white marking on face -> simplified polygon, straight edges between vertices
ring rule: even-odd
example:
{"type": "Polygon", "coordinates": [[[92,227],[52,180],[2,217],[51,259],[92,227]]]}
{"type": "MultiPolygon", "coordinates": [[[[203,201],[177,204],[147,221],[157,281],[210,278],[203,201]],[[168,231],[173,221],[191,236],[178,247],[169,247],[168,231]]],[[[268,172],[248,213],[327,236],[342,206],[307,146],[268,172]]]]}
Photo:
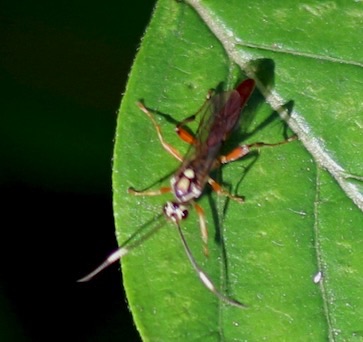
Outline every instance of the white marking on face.
{"type": "Polygon", "coordinates": [[[186,207],[182,205],[178,205],[172,202],[167,202],[164,208],[164,212],[167,217],[174,222],[178,222],[182,220],[186,217],[186,213],[187,209],[186,207]]]}
{"type": "Polygon", "coordinates": [[[174,207],[172,203],[171,202],[167,202],[164,208],[166,216],[171,219],[172,219],[172,218],[174,211],[174,207]]]}

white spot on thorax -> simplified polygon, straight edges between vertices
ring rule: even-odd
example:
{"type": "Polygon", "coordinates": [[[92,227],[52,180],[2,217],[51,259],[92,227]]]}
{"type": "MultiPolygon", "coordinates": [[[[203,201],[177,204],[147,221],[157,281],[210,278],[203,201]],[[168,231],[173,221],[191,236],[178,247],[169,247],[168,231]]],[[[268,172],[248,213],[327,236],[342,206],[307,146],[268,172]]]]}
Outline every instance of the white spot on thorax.
{"type": "Polygon", "coordinates": [[[183,172],[186,178],[187,177],[189,179],[193,179],[195,177],[195,173],[193,169],[189,168],[187,169],[183,172]]]}

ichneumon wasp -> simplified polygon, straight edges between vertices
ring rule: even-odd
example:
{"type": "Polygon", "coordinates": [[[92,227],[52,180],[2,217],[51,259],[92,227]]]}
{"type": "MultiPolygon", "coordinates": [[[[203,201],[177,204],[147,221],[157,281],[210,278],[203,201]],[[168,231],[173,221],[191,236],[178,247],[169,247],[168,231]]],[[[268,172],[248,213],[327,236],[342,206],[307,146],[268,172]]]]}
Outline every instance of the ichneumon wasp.
{"type": "MultiPolygon", "coordinates": [[[[225,164],[241,158],[248,154],[252,149],[267,146],[276,146],[295,140],[295,136],[274,144],[267,144],[261,142],[239,145],[226,155],[220,155],[221,149],[224,143],[238,124],[242,110],[254,90],[255,84],[254,79],[246,79],[233,91],[218,93],[209,93],[206,101],[197,113],[185,119],[176,126],[176,132],[180,138],[191,145],[187,154],[183,157],[180,152],[164,140],[160,127],[150,112],[140,101],[136,104],[146,114],[153,124],[163,148],[182,164],[170,180],[170,186],[161,188],[157,190],[139,191],[132,188],[127,189],[129,193],[138,196],[151,196],[171,193],[174,197],[172,201],[167,201],[163,208],[164,216],[175,225],[187,257],[202,283],[215,295],[226,303],[239,307],[245,307],[242,303],[225,295],[215,286],[210,278],[201,268],[192,254],[180,225],[180,223],[187,218],[190,207],[194,207],[198,215],[201,234],[204,246],[204,254],[208,253],[207,246],[208,232],[203,208],[196,202],[202,194],[207,182],[217,194],[226,196],[238,202],[243,202],[243,198],[232,194],[227,191],[210,176],[211,171],[225,164]],[[195,120],[197,116],[201,116],[198,128],[194,136],[185,128],[186,124],[195,120]]],[[[157,227],[150,232],[140,237],[136,242],[132,242],[133,236],[128,240],[105,260],[99,267],[78,281],[88,281],[111,264],[120,259],[144,241],[160,227],[157,227]]]]}

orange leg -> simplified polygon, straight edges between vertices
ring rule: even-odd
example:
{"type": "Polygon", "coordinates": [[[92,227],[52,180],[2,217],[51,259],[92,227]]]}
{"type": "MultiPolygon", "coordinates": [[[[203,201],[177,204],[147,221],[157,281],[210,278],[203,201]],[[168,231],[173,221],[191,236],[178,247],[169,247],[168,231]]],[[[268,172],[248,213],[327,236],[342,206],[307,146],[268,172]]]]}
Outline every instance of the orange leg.
{"type": "Polygon", "coordinates": [[[154,118],[151,114],[141,102],[137,102],[138,107],[147,115],[152,122],[154,126],[157,133],[159,139],[164,149],[170,154],[178,160],[181,161],[184,160],[179,151],[165,141],[162,135],[160,127],[156,122],[154,118]]]}
{"type": "Polygon", "coordinates": [[[178,135],[181,139],[189,144],[195,145],[197,142],[197,141],[194,136],[189,133],[189,132],[182,128],[178,125],[175,130],[178,135]]]}
{"type": "MultiPolygon", "coordinates": [[[[219,162],[222,164],[226,164],[232,162],[241,158],[250,153],[251,149],[255,148],[266,147],[272,147],[288,143],[297,139],[296,135],[277,143],[270,144],[261,142],[250,144],[241,145],[237,147],[227,154],[219,157],[219,162]]],[[[217,194],[226,196],[238,202],[242,202],[244,201],[243,197],[237,196],[232,195],[213,179],[209,177],[208,182],[212,188],[217,194]]]]}
{"type": "Polygon", "coordinates": [[[209,177],[208,182],[211,186],[214,191],[219,195],[221,195],[229,197],[231,199],[241,203],[244,202],[244,198],[240,196],[237,196],[233,195],[222,187],[219,183],[216,182],[213,178],[209,177]]]}
{"type": "Polygon", "coordinates": [[[186,130],[182,128],[182,127],[195,120],[197,116],[198,115],[203,112],[203,109],[208,105],[208,101],[209,101],[213,93],[213,91],[209,91],[206,97],[206,99],[204,103],[198,111],[197,113],[188,117],[178,124],[175,130],[179,137],[184,141],[190,144],[196,145],[197,141],[195,137],[186,130]]]}
{"type": "MultiPolygon", "coordinates": [[[[158,125],[153,116],[150,112],[141,102],[137,102],[137,106],[146,114],[151,121],[157,133],[160,142],[165,150],[179,161],[183,161],[183,158],[178,150],[166,142],[163,137],[160,126],[158,125]]],[[[171,192],[171,187],[163,187],[157,190],[139,191],[129,187],[128,193],[138,196],[155,196],[171,192]]],[[[180,127],[186,124],[186,123],[194,120],[196,115],[194,115],[182,121],[177,127],[176,130],[181,139],[189,143],[193,144],[195,140],[193,136],[184,129],[180,127]]]]}
{"type": "Polygon", "coordinates": [[[208,231],[205,216],[204,211],[202,207],[196,203],[193,203],[193,205],[196,211],[199,218],[200,230],[203,243],[203,251],[206,257],[209,253],[207,243],[208,245],[208,231]]]}
{"type": "Polygon", "coordinates": [[[227,154],[219,157],[219,159],[222,164],[226,164],[230,162],[232,162],[241,158],[250,153],[251,149],[263,147],[272,147],[282,145],[288,143],[297,139],[296,135],[293,136],[283,141],[276,143],[270,144],[268,143],[258,142],[251,144],[240,145],[227,154]]]}
{"type": "MultiPolygon", "coordinates": [[[[203,108],[207,105],[214,91],[209,91],[207,95],[206,99],[204,103],[197,113],[188,117],[178,124],[175,130],[179,137],[184,141],[190,144],[196,144],[197,142],[194,136],[184,129],[182,127],[196,119],[197,115],[203,112],[203,108]]],[[[157,132],[160,141],[165,150],[176,158],[180,161],[182,161],[182,157],[178,151],[174,147],[169,144],[165,142],[161,132],[160,126],[158,125],[148,109],[140,102],[137,102],[137,106],[149,117],[153,124],[157,132]]]]}
{"type": "Polygon", "coordinates": [[[137,196],[156,196],[171,192],[171,187],[161,187],[160,189],[147,191],[140,191],[136,190],[133,188],[128,188],[128,193],[137,196]]]}

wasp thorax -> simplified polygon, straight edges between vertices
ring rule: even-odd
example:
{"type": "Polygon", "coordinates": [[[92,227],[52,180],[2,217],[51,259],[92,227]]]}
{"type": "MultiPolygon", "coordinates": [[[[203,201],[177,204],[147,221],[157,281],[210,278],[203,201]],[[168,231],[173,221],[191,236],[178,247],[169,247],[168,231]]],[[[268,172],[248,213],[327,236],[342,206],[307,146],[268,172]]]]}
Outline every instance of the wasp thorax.
{"type": "Polygon", "coordinates": [[[166,217],[173,221],[174,222],[178,222],[187,218],[188,214],[188,209],[183,205],[179,203],[175,202],[168,201],[164,206],[163,210],[166,217]]]}
{"type": "Polygon", "coordinates": [[[193,199],[198,198],[201,194],[201,190],[197,183],[197,179],[194,170],[189,167],[182,172],[171,178],[171,186],[176,199],[183,203],[188,202],[193,199]]]}

